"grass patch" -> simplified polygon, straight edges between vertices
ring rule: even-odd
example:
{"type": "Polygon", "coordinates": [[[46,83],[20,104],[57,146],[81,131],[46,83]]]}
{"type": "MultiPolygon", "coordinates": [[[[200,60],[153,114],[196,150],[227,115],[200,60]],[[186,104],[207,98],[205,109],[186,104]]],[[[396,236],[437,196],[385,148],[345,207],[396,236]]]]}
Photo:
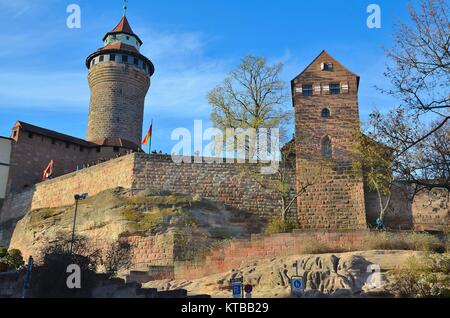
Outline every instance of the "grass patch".
{"type": "Polygon", "coordinates": [[[30,215],[30,223],[33,224],[39,223],[51,218],[61,215],[65,212],[64,209],[60,208],[56,208],[52,209],[41,209],[32,211],[30,215]]]}
{"type": "Polygon", "coordinates": [[[159,225],[164,223],[170,217],[180,214],[180,211],[169,208],[159,209],[156,208],[151,211],[146,213],[137,211],[132,209],[122,211],[121,213],[123,218],[128,221],[130,221],[129,225],[132,230],[137,231],[150,231],[155,229],[159,225]]]}
{"type": "Polygon", "coordinates": [[[410,232],[404,233],[397,233],[381,232],[377,233],[373,232],[366,236],[365,245],[368,249],[375,250],[409,250],[433,252],[445,252],[445,244],[438,238],[432,235],[425,233],[410,232]]]}
{"type": "Polygon", "coordinates": [[[319,254],[334,253],[338,253],[343,251],[337,248],[332,248],[326,244],[321,242],[317,240],[310,239],[304,241],[301,251],[302,254],[319,254]]]}
{"type": "Polygon", "coordinates": [[[199,201],[196,197],[184,196],[175,195],[171,195],[163,196],[133,196],[128,199],[129,203],[139,205],[176,205],[191,204],[199,201]]]}

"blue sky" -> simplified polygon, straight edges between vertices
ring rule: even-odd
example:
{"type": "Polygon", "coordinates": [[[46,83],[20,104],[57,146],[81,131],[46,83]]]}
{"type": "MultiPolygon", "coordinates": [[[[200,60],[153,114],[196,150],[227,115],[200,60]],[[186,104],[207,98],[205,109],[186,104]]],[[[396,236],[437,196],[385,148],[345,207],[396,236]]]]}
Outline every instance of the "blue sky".
{"type": "MultiPolygon", "coordinates": [[[[285,64],[283,79],[289,81],[299,73],[324,49],[361,77],[360,110],[363,121],[374,107],[385,111],[396,102],[379,93],[373,86],[387,86],[383,74],[386,61],[383,47],[391,46],[393,26],[399,20],[408,21],[407,0],[325,0],[319,1],[285,0],[274,1],[260,0],[182,0],[146,1],[130,0],[127,16],[133,29],[144,42],[141,52],[153,61],[157,69],[146,101],[145,122],[155,121],[153,142],[155,149],[168,152],[176,142],[170,140],[171,130],[180,127],[192,128],[195,119],[202,119],[208,127],[210,110],[206,96],[247,53],[263,56],[271,62],[281,62],[285,64]],[[366,26],[367,6],[372,3],[380,5],[382,12],[382,29],[370,29],[366,26]]],[[[85,58],[102,45],[101,40],[104,34],[115,26],[122,16],[122,0],[71,1],[53,0],[0,0],[0,20],[3,26],[2,42],[0,52],[0,135],[8,136],[15,121],[20,120],[82,138],[85,138],[89,100],[89,90],[86,77],[85,58]],[[66,8],[71,2],[81,6],[81,29],[68,29],[66,8]]]]}

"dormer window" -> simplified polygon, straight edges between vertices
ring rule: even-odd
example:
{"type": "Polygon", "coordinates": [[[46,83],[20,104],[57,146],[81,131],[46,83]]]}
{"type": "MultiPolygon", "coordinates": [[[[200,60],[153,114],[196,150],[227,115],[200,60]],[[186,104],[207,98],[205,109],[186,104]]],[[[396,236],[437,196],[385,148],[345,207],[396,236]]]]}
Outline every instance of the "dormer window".
{"type": "Polygon", "coordinates": [[[321,69],[324,71],[332,71],[333,69],[333,64],[331,63],[322,63],[321,65],[321,69]]]}

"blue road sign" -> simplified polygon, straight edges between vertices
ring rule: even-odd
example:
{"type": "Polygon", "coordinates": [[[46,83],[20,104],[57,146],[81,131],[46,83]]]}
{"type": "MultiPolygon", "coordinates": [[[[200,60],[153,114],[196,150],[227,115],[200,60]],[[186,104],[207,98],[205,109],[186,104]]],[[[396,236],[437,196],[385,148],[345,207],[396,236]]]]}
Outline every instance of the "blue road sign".
{"type": "Polygon", "coordinates": [[[292,294],[295,295],[302,294],[304,291],[304,284],[303,277],[295,277],[295,276],[291,278],[291,286],[292,294]]]}
{"type": "Polygon", "coordinates": [[[241,296],[242,284],[239,282],[233,282],[232,285],[232,296],[235,298],[241,298],[241,296]]]}

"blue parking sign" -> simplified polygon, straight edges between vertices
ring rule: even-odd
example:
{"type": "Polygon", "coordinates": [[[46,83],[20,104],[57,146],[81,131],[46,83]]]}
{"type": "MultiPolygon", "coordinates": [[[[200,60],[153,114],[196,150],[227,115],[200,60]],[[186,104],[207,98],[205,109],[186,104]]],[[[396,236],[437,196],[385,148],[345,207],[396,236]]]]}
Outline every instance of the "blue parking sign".
{"type": "Polygon", "coordinates": [[[304,291],[304,284],[303,277],[292,277],[291,280],[291,288],[292,294],[293,296],[302,295],[304,291]]]}
{"type": "Polygon", "coordinates": [[[241,298],[241,296],[242,284],[239,282],[233,282],[232,285],[232,294],[233,298],[241,298]]]}

